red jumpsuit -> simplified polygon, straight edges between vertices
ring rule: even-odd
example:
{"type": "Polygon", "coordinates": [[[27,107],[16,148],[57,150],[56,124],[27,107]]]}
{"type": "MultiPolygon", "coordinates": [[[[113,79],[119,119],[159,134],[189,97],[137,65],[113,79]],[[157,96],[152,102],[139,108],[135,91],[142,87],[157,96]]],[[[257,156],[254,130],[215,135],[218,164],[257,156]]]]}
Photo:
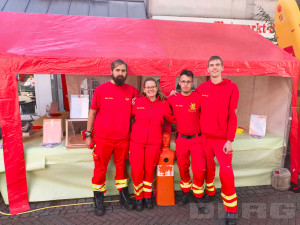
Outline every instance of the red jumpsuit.
{"type": "Polygon", "coordinates": [[[232,154],[226,154],[223,152],[223,148],[227,140],[233,141],[234,139],[237,125],[237,118],[235,110],[237,109],[238,100],[239,96],[239,92],[236,84],[227,79],[223,79],[221,83],[214,85],[211,80],[200,85],[196,90],[201,96],[201,108],[200,123],[202,134],[202,141],[207,160],[206,186],[205,191],[208,195],[213,196],[215,193],[214,178],[215,180],[215,166],[214,157],[215,155],[220,165],[221,190],[225,211],[235,213],[237,210],[237,196],[235,191],[234,176],[232,166],[232,154]]]}
{"type": "Polygon", "coordinates": [[[136,200],[144,198],[151,198],[154,171],[159,158],[160,150],[161,152],[162,134],[162,126],[164,122],[164,118],[170,122],[175,124],[175,119],[172,115],[170,107],[167,101],[162,101],[157,98],[153,103],[148,97],[137,98],[132,109],[132,116],[134,117],[135,121],[132,126],[130,138],[130,150],[129,158],[131,166],[131,172],[134,188],[134,192],[136,200]]]}
{"type": "Polygon", "coordinates": [[[204,181],[206,165],[206,161],[205,156],[201,143],[199,118],[201,98],[197,93],[193,92],[190,96],[183,96],[181,93],[168,98],[168,101],[172,108],[175,116],[176,120],[178,135],[175,141],[176,143],[176,149],[177,163],[179,168],[181,179],[180,185],[183,192],[188,193],[192,187],[195,197],[200,198],[204,195],[204,181]],[[191,178],[189,173],[190,161],[190,154],[191,156],[192,163],[193,181],[192,185],[191,178]]]}
{"type": "Polygon", "coordinates": [[[105,184],[107,167],[112,154],[114,152],[114,161],[116,168],[116,174],[115,176],[116,186],[118,190],[128,186],[128,176],[126,172],[126,161],[128,158],[129,134],[131,111],[131,99],[140,95],[137,89],[129,85],[125,84],[121,86],[117,86],[111,82],[106,82],[95,89],[90,109],[97,110],[96,117],[94,123],[94,140],[96,145],[94,149],[93,157],[95,162],[94,175],[92,179],[92,187],[94,191],[106,192],[106,188],[105,184]]]}

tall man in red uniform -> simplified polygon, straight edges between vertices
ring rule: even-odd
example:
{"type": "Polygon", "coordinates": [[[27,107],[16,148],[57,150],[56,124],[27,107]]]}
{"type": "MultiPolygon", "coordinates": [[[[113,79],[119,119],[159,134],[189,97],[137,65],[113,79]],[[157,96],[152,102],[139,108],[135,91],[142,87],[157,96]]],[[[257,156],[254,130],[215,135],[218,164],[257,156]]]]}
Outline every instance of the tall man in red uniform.
{"type": "Polygon", "coordinates": [[[119,59],[111,63],[112,80],[101,85],[96,88],[94,93],[89,114],[86,135],[86,143],[89,147],[91,143],[91,132],[94,127],[94,137],[95,145],[93,155],[95,166],[94,171],[94,175],[92,179],[92,187],[94,192],[95,214],[100,216],[104,214],[105,208],[103,204],[104,194],[106,192],[106,188],[105,184],[107,167],[112,154],[114,154],[114,161],[116,168],[116,173],[115,177],[116,187],[120,192],[120,201],[126,209],[130,210],[134,208],[128,193],[128,176],[126,170],[126,161],[128,158],[130,118],[131,114],[131,99],[140,95],[137,89],[125,83],[127,76],[127,66],[125,62],[119,59]]]}
{"type": "Polygon", "coordinates": [[[183,70],[180,76],[179,84],[181,87],[181,93],[169,97],[168,101],[172,109],[176,119],[178,136],[175,141],[176,143],[176,150],[177,162],[181,178],[180,186],[183,192],[183,196],[180,205],[185,205],[188,201],[188,195],[191,188],[192,188],[198,207],[205,212],[206,212],[203,201],[204,187],[204,181],[206,166],[206,161],[204,152],[201,143],[201,137],[199,120],[200,110],[200,103],[201,99],[199,94],[192,92],[193,80],[193,72],[188,70],[183,70]],[[190,161],[190,155],[191,155],[193,178],[193,182],[189,173],[190,161]]]}
{"type": "Polygon", "coordinates": [[[223,79],[221,75],[224,68],[222,59],[218,56],[212,56],[208,62],[208,71],[211,76],[210,80],[200,85],[196,90],[201,96],[201,106],[200,123],[202,135],[202,141],[207,160],[206,186],[205,191],[206,194],[205,199],[211,200],[215,193],[214,178],[215,180],[215,166],[214,157],[215,155],[220,165],[221,193],[223,200],[225,210],[227,214],[226,224],[236,224],[235,218],[235,214],[237,210],[237,197],[235,189],[233,169],[232,168],[232,149],[231,142],[234,141],[237,124],[237,119],[236,112],[239,95],[238,87],[228,79],[223,79]]]}

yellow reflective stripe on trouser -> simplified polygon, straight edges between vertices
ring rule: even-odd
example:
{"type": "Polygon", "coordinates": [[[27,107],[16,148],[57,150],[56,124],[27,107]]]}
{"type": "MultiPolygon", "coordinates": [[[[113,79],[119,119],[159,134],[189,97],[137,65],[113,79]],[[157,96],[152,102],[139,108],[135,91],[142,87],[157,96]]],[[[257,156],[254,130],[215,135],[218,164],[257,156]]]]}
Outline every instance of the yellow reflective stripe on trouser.
{"type": "Polygon", "coordinates": [[[231,202],[233,203],[228,203],[223,200],[224,205],[228,207],[233,207],[237,206],[237,201],[231,202]]]}
{"type": "Polygon", "coordinates": [[[152,189],[147,188],[143,187],[143,191],[146,192],[152,192],[152,189]]]}
{"type": "Polygon", "coordinates": [[[94,184],[92,184],[92,187],[95,188],[100,188],[105,187],[105,184],[100,185],[94,184]]]}
{"type": "Polygon", "coordinates": [[[214,181],[211,183],[206,183],[206,186],[210,187],[214,185],[214,181]]]}
{"type": "Polygon", "coordinates": [[[135,190],[141,189],[139,188],[142,187],[143,185],[143,183],[141,183],[137,186],[133,185],[135,190]]]}
{"type": "Polygon", "coordinates": [[[125,179],[121,180],[115,180],[116,183],[128,183],[130,181],[128,179],[125,179]]]}
{"type": "Polygon", "coordinates": [[[205,190],[210,191],[214,191],[215,190],[214,186],[213,188],[210,188],[206,187],[205,190]]]}
{"type": "Polygon", "coordinates": [[[143,181],[144,185],[151,186],[152,186],[152,183],[145,181],[143,181]]]}
{"type": "Polygon", "coordinates": [[[235,198],[237,198],[237,197],[236,193],[230,196],[226,196],[225,194],[221,193],[221,196],[225,199],[229,201],[235,198]]]}
{"type": "Polygon", "coordinates": [[[181,187],[184,188],[189,188],[193,185],[192,184],[190,180],[188,183],[185,183],[181,181],[180,184],[181,187]]]}
{"type": "Polygon", "coordinates": [[[103,192],[107,189],[106,188],[105,184],[101,185],[92,184],[92,189],[95,190],[103,192]]]}
{"type": "Polygon", "coordinates": [[[204,190],[197,190],[193,189],[193,193],[198,194],[204,193],[204,190]]]}
{"type": "Polygon", "coordinates": [[[119,188],[124,188],[128,186],[128,179],[124,179],[122,180],[118,180],[114,181],[116,182],[116,186],[119,190],[119,188]]]}
{"type": "Polygon", "coordinates": [[[94,192],[95,191],[105,192],[106,190],[105,186],[104,188],[99,189],[97,188],[93,188],[94,192]]]}
{"type": "Polygon", "coordinates": [[[128,186],[127,182],[126,184],[119,184],[115,186],[118,188],[124,188],[128,186]]]}
{"type": "Polygon", "coordinates": [[[136,195],[140,195],[143,190],[144,189],[142,189],[138,191],[134,190],[134,194],[136,195]]]}
{"type": "Polygon", "coordinates": [[[191,186],[194,188],[203,190],[204,188],[204,186],[200,187],[194,184],[191,186]]]}

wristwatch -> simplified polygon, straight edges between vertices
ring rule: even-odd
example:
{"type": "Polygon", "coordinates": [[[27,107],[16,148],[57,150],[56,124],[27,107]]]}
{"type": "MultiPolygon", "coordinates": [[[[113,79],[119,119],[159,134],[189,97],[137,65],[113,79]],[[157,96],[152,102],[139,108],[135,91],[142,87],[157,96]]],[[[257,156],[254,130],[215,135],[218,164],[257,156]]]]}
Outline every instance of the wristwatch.
{"type": "Polygon", "coordinates": [[[85,136],[85,138],[91,137],[92,133],[91,131],[86,131],[85,136]]]}

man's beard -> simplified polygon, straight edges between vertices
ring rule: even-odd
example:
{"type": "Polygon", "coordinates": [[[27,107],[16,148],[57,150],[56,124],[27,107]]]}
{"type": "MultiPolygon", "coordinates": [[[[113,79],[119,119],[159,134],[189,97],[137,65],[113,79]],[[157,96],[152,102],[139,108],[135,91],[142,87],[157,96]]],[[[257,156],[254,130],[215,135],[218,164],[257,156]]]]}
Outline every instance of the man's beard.
{"type": "Polygon", "coordinates": [[[115,76],[111,75],[114,82],[117,86],[122,86],[125,82],[127,78],[127,74],[125,77],[121,76],[113,77],[115,76]]]}

